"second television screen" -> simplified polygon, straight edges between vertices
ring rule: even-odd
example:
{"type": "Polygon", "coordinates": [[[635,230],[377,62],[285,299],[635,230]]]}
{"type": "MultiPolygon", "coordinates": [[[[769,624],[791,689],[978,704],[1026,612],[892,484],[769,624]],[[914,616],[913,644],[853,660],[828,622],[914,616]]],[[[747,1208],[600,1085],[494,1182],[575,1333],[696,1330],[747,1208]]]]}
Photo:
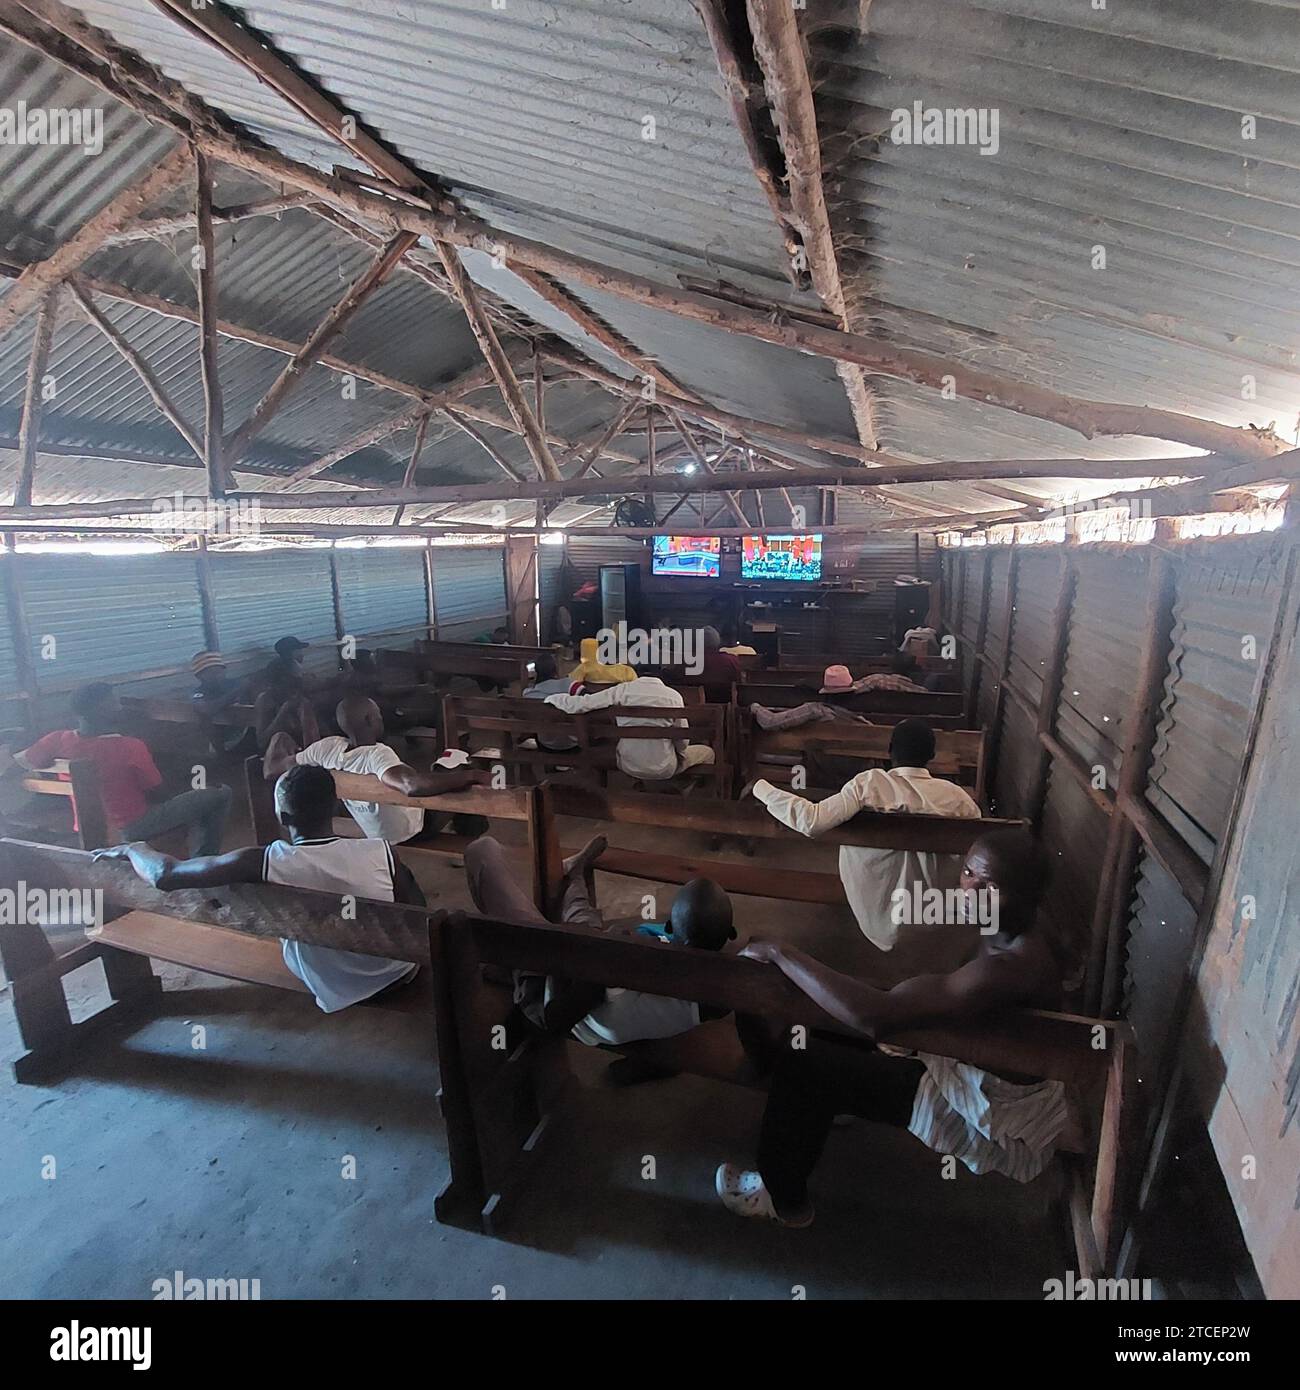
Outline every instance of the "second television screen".
{"type": "Polygon", "coordinates": [[[793,581],[815,581],[821,579],[822,559],[822,534],[785,535],[747,536],[743,538],[742,563],[742,578],[793,581]]]}

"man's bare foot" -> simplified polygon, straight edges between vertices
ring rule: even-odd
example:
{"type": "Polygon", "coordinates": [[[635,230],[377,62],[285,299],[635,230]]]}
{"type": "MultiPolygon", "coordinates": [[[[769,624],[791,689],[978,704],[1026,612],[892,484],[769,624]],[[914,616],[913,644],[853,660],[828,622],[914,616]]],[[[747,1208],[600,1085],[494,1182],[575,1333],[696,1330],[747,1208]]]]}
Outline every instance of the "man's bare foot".
{"type": "Polygon", "coordinates": [[[561,862],[565,876],[571,876],[577,873],[585,874],[591,866],[604,852],[608,845],[607,836],[598,833],[581,850],[561,862]]]}

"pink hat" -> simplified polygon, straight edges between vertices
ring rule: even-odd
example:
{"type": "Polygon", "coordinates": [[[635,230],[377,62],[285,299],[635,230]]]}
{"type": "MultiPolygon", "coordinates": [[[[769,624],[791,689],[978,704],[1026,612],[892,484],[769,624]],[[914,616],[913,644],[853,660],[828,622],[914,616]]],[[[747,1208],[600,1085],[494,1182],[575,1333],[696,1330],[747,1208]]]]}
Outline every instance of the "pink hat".
{"type": "Polygon", "coordinates": [[[828,694],[849,691],[853,685],[853,680],[850,672],[845,665],[833,665],[826,668],[823,675],[823,684],[819,693],[828,694]]]}

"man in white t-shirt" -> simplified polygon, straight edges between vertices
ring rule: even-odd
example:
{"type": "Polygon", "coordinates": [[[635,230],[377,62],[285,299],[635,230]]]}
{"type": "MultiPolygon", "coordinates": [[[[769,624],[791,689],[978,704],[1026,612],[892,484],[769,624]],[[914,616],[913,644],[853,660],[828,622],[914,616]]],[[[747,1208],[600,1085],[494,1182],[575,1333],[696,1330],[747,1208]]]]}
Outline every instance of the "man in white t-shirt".
{"type": "MultiPolygon", "coordinates": [[[[663,739],[623,739],[617,744],[616,764],[627,776],[640,780],[666,780],[691,767],[713,764],[714,750],[706,745],[693,745],[684,737],[663,739]]],[[[657,677],[637,677],[592,694],[556,694],[547,697],[546,703],[571,714],[623,707],[649,707],[680,711],[685,707],[683,697],[657,677]]],[[[688,728],[682,718],[617,718],[618,725],[643,727],[656,726],[688,728]]]]}
{"type": "MultiPolygon", "coordinates": [[[[265,846],[254,846],[216,855],[177,860],[139,841],[96,853],[96,857],[127,858],[141,879],[164,891],[263,882],[370,900],[424,906],[427,902],[410,872],[385,840],[336,837],[331,831],[335,797],[333,778],[325,768],[296,765],[278,780],[275,792],[276,812],[288,836],[265,846]]],[[[333,1013],[415,977],[417,964],[284,938],[281,945],[285,964],[311,991],[322,1011],[333,1013]]]]}
{"type": "MultiPolygon", "coordinates": [[[[363,695],[351,694],[339,702],[335,717],[344,734],[321,738],[298,752],[287,735],[279,734],[271,741],[262,765],[266,778],[277,778],[295,764],[377,776],[383,785],[410,797],[439,795],[490,782],[490,774],[470,767],[420,772],[406,764],[390,746],[382,742],[384,731],[382,713],[375,701],[363,695]]],[[[347,800],[344,804],[366,837],[401,844],[428,830],[440,829],[447,819],[446,813],[432,813],[433,825],[426,826],[426,811],[422,808],[347,800]]],[[[455,815],[451,817],[457,833],[474,837],[488,828],[484,817],[455,815]]]]}
{"type": "MultiPolygon", "coordinates": [[[[956,817],[980,817],[980,808],[968,792],[954,783],[931,775],[926,765],[935,757],[936,745],[933,730],[924,720],[908,719],[895,726],[890,740],[890,769],[868,769],[854,777],[835,794],[816,803],[760,780],[753,785],[753,794],[780,822],[811,838],[843,824],[863,810],[871,810],[956,817]]],[[[945,928],[937,932],[917,924],[899,926],[894,894],[897,890],[956,889],[961,856],[920,851],[840,846],[839,869],[848,902],[865,936],[882,951],[891,951],[909,936],[908,945],[929,955],[924,968],[956,968],[962,959],[943,961],[931,953],[952,950],[968,956],[977,938],[945,928]]]]}

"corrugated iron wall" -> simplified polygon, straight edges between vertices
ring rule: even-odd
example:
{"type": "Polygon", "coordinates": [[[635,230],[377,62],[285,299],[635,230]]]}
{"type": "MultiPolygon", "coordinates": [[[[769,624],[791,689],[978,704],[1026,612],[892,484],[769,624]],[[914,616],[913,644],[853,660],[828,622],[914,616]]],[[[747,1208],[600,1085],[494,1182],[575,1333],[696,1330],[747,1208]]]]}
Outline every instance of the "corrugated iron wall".
{"type": "Polygon", "coordinates": [[[538,554],[539,607],[540,637],[543,643],[553,640],[552,632],[555,610],[563,600],[562,590],[564,569],[566,562],[566,545],[539,545],[538,554]]]}
{"type": "MultiPolygon", "coordinates": [[[[429,620],[423,547],[358,547],[336,549],[335,558],[345,633],[357,636],[428,626],[429,620]]],[[[392,644],[408,644],[412,634],[393,635],[392,644]]]]}
{"type": "Polygon", "coordinates": [[[336,640],[329,549],[306,548],[257,553],[220,553],[210,556],[211,585],[221,648],[228,655],[270,646],[281,636],[293,635],[309,643],[330,643],[336,640]]]}
{"type": "Polygon", "coordinates": [[[507,607],[503,546],[438,547],[431,548],[437,635],[445,640],[470,640],[489,633],[497,626],[507,624],[507,607]]]}
{"type": "Polygon", "coordinates": [[[10,693],[19,689],[17,663],[13,636],[8,616],[10,573],[14,557],[7,553],[0,557],[0,694],[10,693]]]}
{"type": "MultiPolygon", "coordinates": [[[[1050,547],[1017,553],[1008,689],[998,694],[1011,550],[973,547],[947,552],[943,565],[946,621],[975,636],[980,588],[987,565],[991,588],[978,713],[997,751],[990,781],[992,810],[1018,817],[1033,812],[1040,761],[1038,708],[1055,641],[1052,625],[1064,560],[1074,576],[1058,701],[1051,727],[1073,762],[1051,757],[1037,830],[1056,868],[1045,906],[1077,966],[1082,963],[1099,892],[1112,816],[1101,802],[1113,802],[1147,627],[1148,573],[1155,547],[1050,547]]],[[[1146,796],[1166,832],[1209,866],[1228,823],[1284,583],[1287,543],[1279,537],[1173,549],[1174,618],[1146,796]]],[[[1192,947],[1197,908],[1188,882],[1171,876],[1144,845],[1138,860],[1126,920],[1123,1010],[1139,1030],[1139,1045],[1154,1059],[1168,1042],[1171,1020],[1192,947]]]]}
{"type": "Polygon", "coordinates": [[[1238,774],[1249,715],[1257,697],[1257,687],[1282,590],[1283,561],[1280,553],[1271,553],[1252,565],[1221,566],[1208,560],[1180,571],[1175,610],[1175,629],[1147,799],[1206,864],[1210,862],[1226,821],[1238,774]]]}
{"type": "Polygon", "coordinates": [[[187,661],[205,645],[194,554],[160,554],[107,557],[38,553],[20,555],[20,581],[31,640],[31,657],[39,691],[62,690],[91,679],[167,668],[187,661]]]}

